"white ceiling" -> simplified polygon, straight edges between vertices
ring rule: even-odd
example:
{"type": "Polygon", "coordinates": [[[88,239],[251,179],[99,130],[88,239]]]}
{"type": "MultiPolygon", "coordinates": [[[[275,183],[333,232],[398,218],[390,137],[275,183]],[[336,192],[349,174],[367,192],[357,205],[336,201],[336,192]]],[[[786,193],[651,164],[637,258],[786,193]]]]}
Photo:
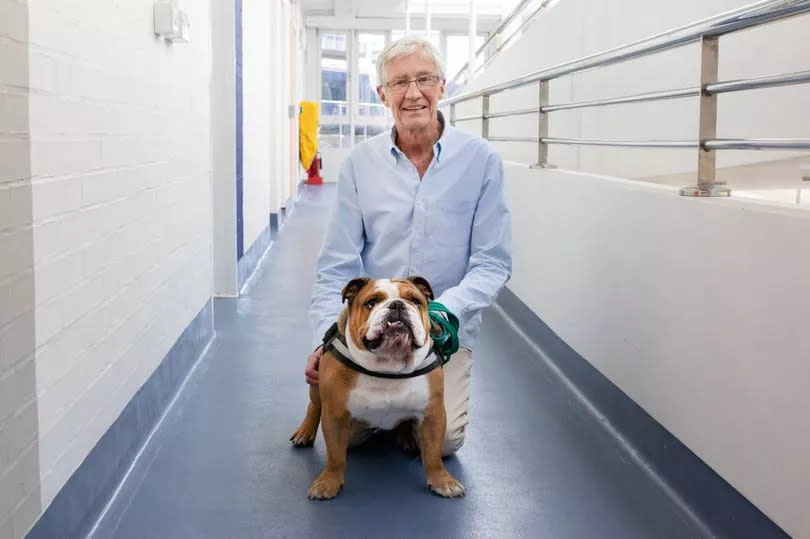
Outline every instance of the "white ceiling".
{"type": "MultiPolygon", "coordinates": [[[[406,14],[406,0],[301,0],[304,17],[321,16],[326,16],[344,19],[404,19],[406,14]]],[[[442,19],[460,19],[467,20],[469,16],[469,0],[428,0],[430,4],[431,18],[442,19]]],[[[480,18],[487,21],[498,20],[512,11],[519,0],[475,0],[477,12],[480,18]]],[[[425,12],[425,0],[408,0],[407,4],[412,14],[421,19],[425,12]]]]}

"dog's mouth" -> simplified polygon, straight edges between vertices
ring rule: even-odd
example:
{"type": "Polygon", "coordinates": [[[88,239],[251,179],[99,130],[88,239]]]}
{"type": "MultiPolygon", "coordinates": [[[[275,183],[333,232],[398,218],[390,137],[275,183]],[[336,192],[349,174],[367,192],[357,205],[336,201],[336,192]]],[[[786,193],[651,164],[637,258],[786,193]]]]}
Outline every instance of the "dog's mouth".
{"type": "Polygon", "coordinates": [[[393,312],[382,324],[382,329],[376,338],[372,339],[364,338],[364,343],[368,351],[374,352],[381,348],[402,348],[406,347],[413,348],[415,347],[412,328],[410,323],[405,317],[393,312]]]}

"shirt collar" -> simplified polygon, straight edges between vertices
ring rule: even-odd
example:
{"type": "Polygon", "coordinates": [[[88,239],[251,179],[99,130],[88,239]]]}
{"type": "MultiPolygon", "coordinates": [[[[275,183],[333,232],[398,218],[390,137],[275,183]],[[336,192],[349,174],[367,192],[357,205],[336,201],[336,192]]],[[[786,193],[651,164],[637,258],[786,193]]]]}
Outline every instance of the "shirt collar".
{"type": "MultiPolygon", "coordinates": [[[[443,149],[447,142],[448,132],[450,131],[451,127],[446,124],[443,113],[439,110],[437,113],[438,119],[442,127],[442,133],[439,139],[434,146],[434,153],[437,163],[441,163],[442,153],[443,149]]],[[[391,129],[389,150],[394,159],[395,164],[396,163],[400,155],[404,155],[396,144],[396,126],[394,125],[391,129]]]]}

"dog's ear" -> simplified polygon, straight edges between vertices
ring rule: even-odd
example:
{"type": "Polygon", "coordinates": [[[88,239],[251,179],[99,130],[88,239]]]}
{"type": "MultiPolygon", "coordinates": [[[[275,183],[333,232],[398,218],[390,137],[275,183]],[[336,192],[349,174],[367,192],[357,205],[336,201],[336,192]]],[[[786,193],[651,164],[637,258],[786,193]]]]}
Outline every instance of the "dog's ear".
{"type": "Polygon", "coordinates": [[[434,300],[434,295],[431,287],[429,283],[425,278],[417,276],[412,276],[407,279],[418,288],[429,301],[434,300]]]}
{"type": "Polygon", "coordinates": [[[342,292],[342,302],[348,301],[350,305],[352,301],[357,294],[370,280],[369,278],[357,278],[350,281],[344,288],[342,292]]]}
{"type": "Polygon", "coordinates": [[[341,335],[346,335],[346,329],[348,314],[348,309],[344,308],[339,316],[337,324],[338,324],[338,330],[341,335]]]}

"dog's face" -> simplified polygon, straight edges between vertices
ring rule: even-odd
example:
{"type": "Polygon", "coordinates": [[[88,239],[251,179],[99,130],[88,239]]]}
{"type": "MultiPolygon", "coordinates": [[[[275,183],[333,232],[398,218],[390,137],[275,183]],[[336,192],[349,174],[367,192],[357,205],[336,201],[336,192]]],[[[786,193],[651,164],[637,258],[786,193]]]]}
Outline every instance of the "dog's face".
{"type": "Polygon", "coordinates": [[[430,320],[428,316],[428,302],[434,298],[428,281],[420,277],[411,277],[407,279],[354,279],[343,289],[343,299],[348,302],[343,329],[347,339],[347,344],[355,360],[367,369],[382,372],[393,372],[408,373],[416,369],[427,354],[431,346],[430,331],[430,320]]]}

